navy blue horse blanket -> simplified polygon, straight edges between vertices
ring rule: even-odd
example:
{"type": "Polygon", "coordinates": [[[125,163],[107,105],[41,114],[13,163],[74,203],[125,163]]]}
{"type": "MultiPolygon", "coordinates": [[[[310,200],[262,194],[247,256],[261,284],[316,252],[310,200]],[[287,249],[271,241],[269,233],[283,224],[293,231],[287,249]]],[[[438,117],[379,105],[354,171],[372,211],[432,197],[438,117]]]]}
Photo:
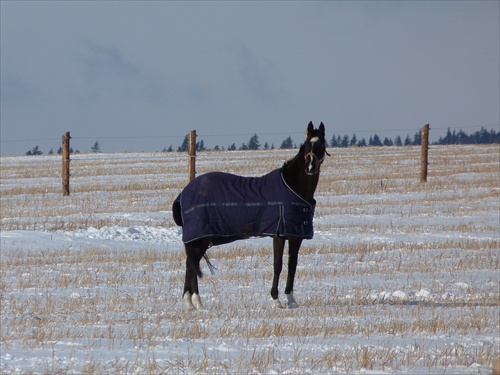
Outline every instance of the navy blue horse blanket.
{"type": "Polygon", "coordinates": [[[285,182],[282,175],[281,169],[277,169],[261,177],[243,177],[221,172],[213,172],[202,175],[196,178],[188,184],[174,201],[174,218],[177,224],[183,227],[182,239],[185,244],[205,237],[213,236],[212,246],[254,236],[296,236],[306,239],[313,238],[313,220],[315,201],[311,204],[296,194],[285,182]],[[176,214],[176,204],[180,206],[181,221],[179,217],[179,210],[176,214]]]}

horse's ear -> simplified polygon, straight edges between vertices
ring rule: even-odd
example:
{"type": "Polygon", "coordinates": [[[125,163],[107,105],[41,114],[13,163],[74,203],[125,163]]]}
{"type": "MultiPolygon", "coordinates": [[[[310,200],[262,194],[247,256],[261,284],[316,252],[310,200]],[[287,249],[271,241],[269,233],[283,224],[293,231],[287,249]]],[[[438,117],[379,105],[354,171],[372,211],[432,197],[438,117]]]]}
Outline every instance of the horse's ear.
{"type": "Polygon", "coordinates": [[[324,136],[325,134],[325,127],[323,123],[321,121],[319,128],[320,133],[324,136]]]}
{"type": "Polygon", "coordinates": [[[307,132],[307,134],[313,133],[311,132],[315,129],[314,128],[312,121],[310,121],[308,125],[307,132]]]}

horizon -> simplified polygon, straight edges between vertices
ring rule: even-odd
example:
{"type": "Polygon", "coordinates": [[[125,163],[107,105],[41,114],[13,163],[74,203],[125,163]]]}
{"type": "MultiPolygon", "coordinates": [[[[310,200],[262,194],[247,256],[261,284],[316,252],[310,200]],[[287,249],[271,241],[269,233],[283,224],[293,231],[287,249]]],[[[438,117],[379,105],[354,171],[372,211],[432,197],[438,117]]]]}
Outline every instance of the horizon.
{"type": "MultiPolygon", "coordinates": [[[[167,144],[163,149],[137,150],[133,151],[127,150],[106,150],[106,141],[118,141],[122,139],[135,139],[138,137],[129,137],[103,138],[104,142],[100,139],[96,139],[89,137],[75,137],[70,131],[71,137],[70,146],[74,153],[95,153],[91,149],[97,141],[99,145],[99,153],[148,153],[165,152],[171,146],[173,152],[178,152],[178,148],[182,145],[184,139],[189,133],[183,136],[167,136],[163,138],[171,138],[182,139],[176,144],[167,144]],[[85,148],[80,146],[86,144],[85,148]]],[[[232,142],[228,144],[222,144],[207,145],[205,137],[211,138],[220,137],[222,135],[211,135],[197,134],[197,143],[203,141],[206,151],[218,151],[214,149],[217,145],[220,151],[240,151],[240,148],[243,144],[248,145],[248,141],[252,136],[257,135],[260,145],[259,150],[264,150],[264,146],[267,142],[269,149],[280,149],[281,144],[289,137],[292,138],[294,149],[300,147],[301,141],[297,142],[292,134],[302,137],[305,132],[295,132],[293,133],[283,133],[279,135],[285,137],[278,143],[272,143],[262,138],[258,133],[238,134],[231,134],[225,135],[222,137],[239,137],[248,136],[245,142],[240,143],[232,142]],[[236,150],[229,149],[234,143],[236,150]]],[[[334,148],[340,146],[331,146],[332,136],[343,138],[347,135],[350,141],[355,134],[358,142],[364,139],[368,145],[363,147],[370,147],[368,144],[369,139],[378,136],[382,142],[387,138],[393,142],[399,136],[403,142],[408,136],[413,143],[415,135],[420,133],[421,128],[411,133],[409,132],[404,135],[398,134],[392,137],[384,137],[376,133],[371,134],[367,136],[359,136],[355,133],[327,133],[326,139],[328,142],[328,147],[334,148]]],[[[36,142],[29,149],[13,154],[5,154],[0,150],[1,157],[16,156],[26,156],[27,152],[32,151],[36,146],[42,153],[42,155],[49,155],[51,150],[55,155],[62,145],[61,138],[50,138],[36,144],[36,142]],[[47,144],[51,141],[56,142],[58,139],[60,143],[55,147],[45,148],[40,146],[40,144],[47,144]]],[[[483,128],[488,132],[500,132],[500,129],[497,130],[483,126],[478,130],[468,132],[463,129],[454,129],[450,127],[443,129],[433,129],[431,125],[429,136],[429,143],[435,145],[439,140],[444,138],[449,130],[453,133],[457,133],[462,131],[469,136],[478,132],[483,128]],[[436,135],[434,130],[440,130],[443,132],[436,135]]],[[[148,137],[144,136],[143,139],[151,138],[151,139],[159,137],[148,137]]],[[[356,145],[351,145],[348,147],[359,147],[356,145]]],[[[465,128],[476,129],[476,127],[467,127],[465,128]]],[[[386,146],[387,147],[397,147],[396,145],[386,146]]],[[[278,133],[270,133],[275,136],[278,133]]]]}

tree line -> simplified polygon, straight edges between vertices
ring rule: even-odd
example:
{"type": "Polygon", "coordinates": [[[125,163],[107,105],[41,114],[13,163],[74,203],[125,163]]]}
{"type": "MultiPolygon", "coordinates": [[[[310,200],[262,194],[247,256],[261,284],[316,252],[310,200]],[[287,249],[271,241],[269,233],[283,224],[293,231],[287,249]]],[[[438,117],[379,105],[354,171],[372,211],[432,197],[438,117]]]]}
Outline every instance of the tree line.
{"type": "MultiPolygon", "coordinates": [[[[262,149],[266,150],[275,148],[274,144],[270,145],[266,142],[262,145],[256,132],[250,139],[248,143],[242,143],[238,148],[234,142],[225,149],[229,151],[242,150],[257,150],[262,149]]],[[[291,136],[286,137],[281,144],[280,149],[296,148],[297,146],[293,142],[291,136]]],[[[186,135],[181,145],[177,149],[178,152],[184,152],[188,151],[189,147],[189,135],[186,135]]],[[[203,139],[196,143],[196,151],[211,151],[205,147],[203,139]]],[[[174,152],[172,145],[168,148],[163,149],[163,152],[174,152]]],[[[212,150],[217,151],[221,150],[225,150],[224,147],[220,148],[217,144],[212,150]]]]}
{"type": "MultiPolygon", "coordinates": [[[[358,139],[355,133],[351,136],[345,135],[342,136],[333,134],[328,145],[330,147],[355,147],[378,146],[408,146],[421,144],[421,131],[415,133],[411,138],[409,134],[403,139],[398,135],[394,139],[386,137],[382,139],[376,134],[367,139],[363,138],[358,139]]],[[[448,128],[445,136],[432,144],[442,145],[465,144],[496,144],[500,143],[500,132],[493,129],[489,131],[484,127],[469,135],[461,129],[458,131],[448,128]]],[[[215,151],[226,150],[230,151],[241,150],[267,150],[275,148],[274,144],[269,145],[267,141],[262,145],[256,132],[249,140],[248,143],[243,143],[238,147],[234,142],[226,148],[217,145],[211,149],[206,148],[203,139],[196,143],[196,147],[197,151],[215,151]]],[[[172,145],[162,150],[162,152],[187,152],[189,147],[189,135],[186,135],[181,145],[175,150],[172,145]]],[[[290,149],[297,148],[297,145],[289,135],[280,144],[279,149],[290,149]]],[[[30,150],[26,152],[26,155],[42,155],[43,153],[37,144],[30,150]]],[[[101,150],[98,140],[90,148],[91,152],[99,153],[101,150]]],[[[69,153],[80,153],[80,151],[71,149],[69,153]]],[[[62,154],[62,148],[57,149],[57,154],[62,154]]],[[[53,148],[47,154],[54,154],[53,148]]]]}
{"type": "MultiPolygon", "coordinates": [[[[378,146],[408,146],[421,144],[421,131],[415,133],[412,138],[408,133],[404,140],[399,136],[392,138],[386,137],[382,140],[377,134],[370,136],[367,141],[365,138],[358,139],[355,133],[350,138],[347,134],[342,136],[333,134],[328,146],[331,147],[355,147],[378,146]]],[[[461,129],[457,132],[448,128],[447,133],[445,137],[440,137],[438,141],[431,144],[447,145],[456,144],[493,144],[500,143],[500,132],[493,129],[489,131],[483,127],[479,130],[469,135],[461,129]]],[[[257,134],[253,134],[248,143],[243,143],[238,148],[234,143],[227,147],[228,151],[239,150],[244,150],[275,149],[274,144],[270,146],[266,141],[262,147],[257,134]]],[[[297,148],[297,144],[293,141],[290,135],[282,141],[279,149],[288,149],[297,148]]],[[[177,149],[178,152],[187,152],[190,144],[187,134],[182,143],[177,149]]],[[[208,151],[204,144],[203,139],[196,143],[196,151],[208,151]]],[[[174,152],[172,145],[168,148],[163,149],[163,152],[174,152]]],[[[216,151],[221,150],[220,146],[215,146],[212,150],[216,151]]]]}
{"type": "MultiPolygon", "coordinates": [[[[363,138],[358,140],[355,134],[350,138],[346,135],[342,137],[338,136],[338,137],[333,136],[331,142],[331,147],[345,147],[356,146],[360,147],[367,146],[398,146],[421,145],[421,132],[416,132],[411,138],[408,134],[404,140],[399,136],[397,136],[393,139],[386,137],[382,140],[378,135],[370,136],[368,142],[363,138]]],[[[492,128],[489,132],[484,126],[481,129],[469,135],[461,129],[459,131],[448,129],[445,137],[440,137],[438,141],[431,143],[435,145],[473,144],[496,144],[500,143],[500,131],[496,131],[492,128]]]]}
{"type": "Polygon", "coordinates": [[[436,144],[446,145],[447,144],[491,144],[500,143],[500,130],[498,133],[492,129],[489,131],[483,127],[479,130],[469,135],[460,129],[457,133],[454,129],[453,133],[449,127],[445,137],[440,137],[436,144]]]}
{"type": "MultiPolygon", "coordinates": [[[[37,145],[32,148],[32,149],[27,151],[25,154],[28,155],[41,155],[44,153],[40,149],[38,145],[37,145]]],[[[92,153],[93,152],[97,153],[101,152],[100,146],[98,141],[96,141],[93,146],[92,145],[90,149],[92,153]]],[[[76,153],[76,154],[80,153],[79,149],[75,150],[71,147],[70,148],[70,153],[76,153]]],[[[62,154],[62,147],[59,147],[58,151],[57,149],[57,154],[60,155],[62,154]]],[[[55,154],[54,150],[50,149],[48,153],[50,155],[51,155],[55,154]]]]}

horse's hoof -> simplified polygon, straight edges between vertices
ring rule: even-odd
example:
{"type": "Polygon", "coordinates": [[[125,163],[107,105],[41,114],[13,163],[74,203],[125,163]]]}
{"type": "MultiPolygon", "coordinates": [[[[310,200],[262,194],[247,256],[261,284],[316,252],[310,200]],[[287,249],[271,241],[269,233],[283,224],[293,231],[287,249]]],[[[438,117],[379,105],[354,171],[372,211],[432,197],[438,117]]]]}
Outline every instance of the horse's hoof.
{"type": "Polygon", "coordinates": [[[204,308],[201,302],[199,294],[195,293],[192,296],[192,303],[196,309],[197,310],[203,310],[204,308]]]}
{"type": "Polygon", "coordinates": [[[189,292],[185,292],[184,296],[183,297],[185,303],[186,309],[190,311],[193,310],[200,310],[204,309],[204,308],[201,302],[199,294],[194,293],[192,296],[189,292]]]}
{"type": "Polygon", "coordinates": [[[185,292],[183,296],[184,303],[187,310],[194,310],[194,306],[192,303],[191,299],[191,295],[189,292],[185,292]]]}
{"type": "Polygon", "coordinates": [[[283,306],[278,298],[276,299],[274,299],[272,303],[272,307],[276,309],[280,309],[284,307],[283,306]]]}
{"type": "Polygon", "coordinates": [[[293,297],[293,293],[291,293],[286,295],[287,297],[287,308],[298,308],[298,304],[296,302],[293,297]]]}

